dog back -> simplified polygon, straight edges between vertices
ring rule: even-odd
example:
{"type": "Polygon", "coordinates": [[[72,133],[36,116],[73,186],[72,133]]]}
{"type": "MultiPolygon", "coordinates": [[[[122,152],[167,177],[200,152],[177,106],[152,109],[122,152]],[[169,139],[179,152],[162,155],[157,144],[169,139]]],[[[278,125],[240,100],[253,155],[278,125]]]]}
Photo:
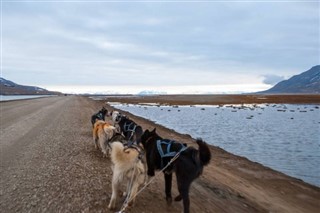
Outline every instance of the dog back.
{"type": "Polygon", "coordinates": [[[111,144],[112,150],[111,155],[111,159],[114,165],[117,167],[121,168],[122,171],[127,171],[131,169],[136,166],[139,171],[143,173],[145,169],[143,164],[141,160],[139,158],[138,160],[139,152],[135,149],[129,148],[125,150],[124,149],[124,145],[120,142],[116,141],[111,144]]]}

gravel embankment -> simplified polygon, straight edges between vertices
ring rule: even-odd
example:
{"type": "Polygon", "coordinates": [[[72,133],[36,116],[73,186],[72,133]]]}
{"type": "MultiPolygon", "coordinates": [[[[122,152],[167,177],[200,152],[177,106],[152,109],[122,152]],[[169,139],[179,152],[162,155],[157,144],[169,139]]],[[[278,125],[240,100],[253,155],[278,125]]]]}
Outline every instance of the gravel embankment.
{"type": "MultiPolygon", "coordinates": [[[[85,97],[73,96],[4,102],[0,103],[1,134],[0,138],[1,170],[0,176],[1,182],[0,207],[2,212],[110,212],[107,207],[111,194],[111,180],[112,176],[111,163],[109,159],[103,158],[101,153],[95,150],[93,145],[90,118],[92,114],[100,109],[105,104],[101,101],[94,101],[85,97]]],[[[317,212],[320,208],[319,200],[320,196],[319,188],[289,177],[242,158],[229,154],[218,148],[212,147],[213,157],[212,162],[206,167],[202,176],[194,182],[190,190],[191,212],[317,212]]],[[[164,197],[164,186],[162,173],[158,179],[137,197],[135,206],[129,209],[129,212],[182,212],[182,202],[176,202],[167,207],[164,197]]],[[[131,117],[145,129],[151,129],[156,126],[158,132],[163,136],[193,144],[193,139],[185,135],[181,135],[144,119],[131,115],[131,117]]],[[[176,185],[173,184],[173,197],[177,194],[176,185]]],[[[119,200],[117,207],[122,207],[119,200]]]]}

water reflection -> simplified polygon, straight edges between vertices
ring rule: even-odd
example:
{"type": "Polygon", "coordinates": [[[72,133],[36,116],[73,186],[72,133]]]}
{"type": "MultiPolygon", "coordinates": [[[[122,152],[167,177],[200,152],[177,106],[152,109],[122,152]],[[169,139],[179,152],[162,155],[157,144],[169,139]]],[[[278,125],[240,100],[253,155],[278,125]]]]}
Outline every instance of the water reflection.
{"type": "Polygon", "coordinates": [[[207,142],[220,147],[232,153],[246,157],[253,161],[258,162],[277,170],[298,178],[315,185],[320,186],[320,144],[320,113],[319,106],[315,105],[270,104],[248,105],[206,106],[164,106],[128,105],[114,104],[116,108],[128,111],[136,115],[144,117],[181,133],[190,134],[193,138],[201,137],[207,142]]]}

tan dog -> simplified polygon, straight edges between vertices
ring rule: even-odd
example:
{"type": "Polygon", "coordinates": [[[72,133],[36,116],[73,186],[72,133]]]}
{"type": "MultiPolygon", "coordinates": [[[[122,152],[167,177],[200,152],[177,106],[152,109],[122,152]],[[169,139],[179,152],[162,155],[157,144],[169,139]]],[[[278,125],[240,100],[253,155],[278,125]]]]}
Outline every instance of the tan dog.
{"type": "Polygon", "coordinates": [[[114,142],[111,144],[112,150],[111,155],[111,159],[114,166],[113,170],[112,187],[112,194],[110,202],[108,208],[110,209],[114,209],[116,205],[116,199],[119,195],[120,190],[120,185],[123,181],[127,181],[127,196],[126,200],[131,202],[128,204],[133,204],[136,194],[140,185],[141,185],[145,182],[146,174],[146,170],[141,158],[141,154],[137,149],[133,148],[126,148],[125,150],[123,144],[120,142],[114,142]]]}
{"type": "Polygon", "coordinates": [[[100,149],[104,155],[104,156],[108,156],[109,152],[110,146],[108,143],[109,140],[114,136],[116,132],[116,128],[110,124],[107,123],[101,120],[97,120],[94,124],[93,129],[93,138],[95,146],[96,149],[100,149]]]}

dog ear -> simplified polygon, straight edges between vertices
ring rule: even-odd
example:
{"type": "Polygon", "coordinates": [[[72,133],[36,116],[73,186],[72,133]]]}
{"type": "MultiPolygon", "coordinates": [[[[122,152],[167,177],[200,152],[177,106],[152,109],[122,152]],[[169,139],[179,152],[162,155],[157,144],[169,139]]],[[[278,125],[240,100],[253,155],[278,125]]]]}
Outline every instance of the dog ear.
{"type": "Polygon", "coordinates": [[[156,128],[154,128],[151,132],[151,133],[155,133],[156,132],[156,128]]]}

